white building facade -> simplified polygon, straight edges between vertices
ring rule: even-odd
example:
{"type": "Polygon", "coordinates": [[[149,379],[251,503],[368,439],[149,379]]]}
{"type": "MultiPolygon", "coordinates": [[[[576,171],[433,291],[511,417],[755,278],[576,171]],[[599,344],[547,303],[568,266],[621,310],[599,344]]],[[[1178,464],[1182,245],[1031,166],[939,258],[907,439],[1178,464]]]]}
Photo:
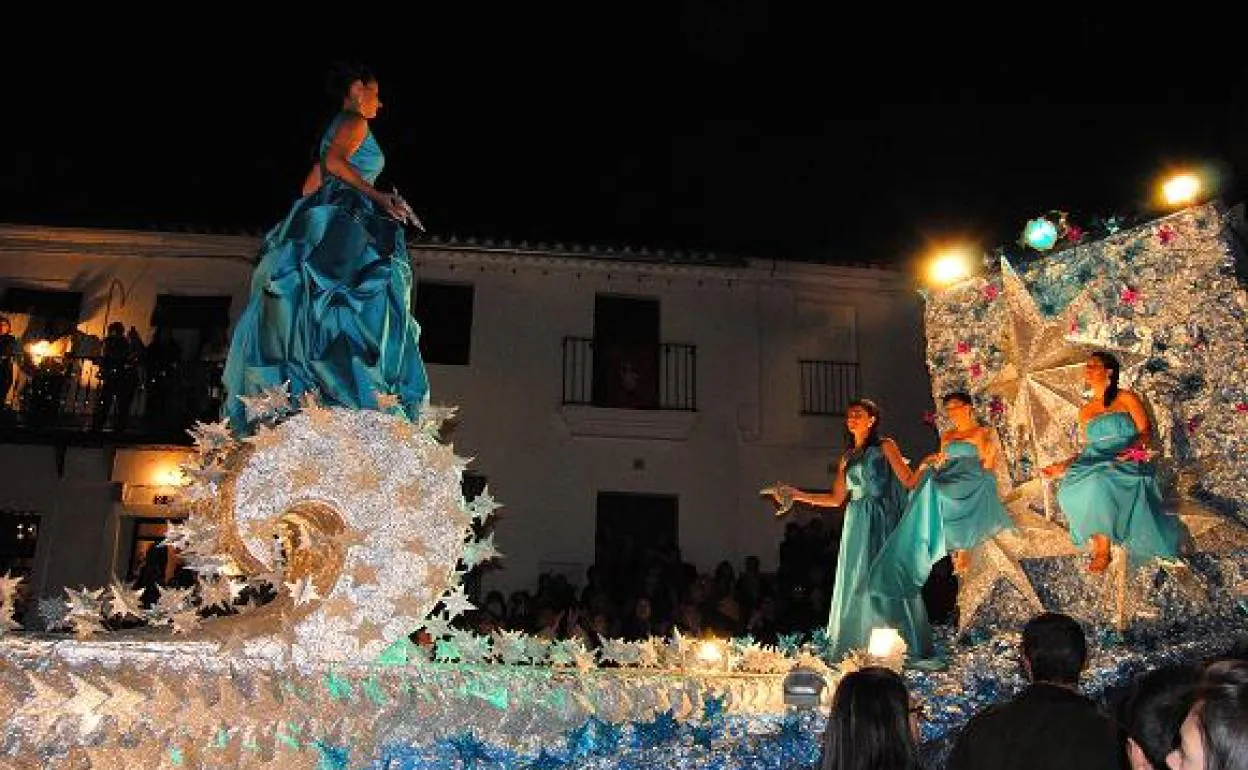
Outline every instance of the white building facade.
{"type": "MultiPolygon", "coordinates": [[[[503,505],[494,532],[503,559],[483,576],[484,588],[531,589],[542,572],[562,572],[579,584],[587,567],[618,549],[671,540],[700,570],[758,555],[765,570],[774,565],[784,525],[757,491],[779,479],[810,488],[827,488],[833,459],[842,447],[842,416],[847,400],[865,394],[883,406],[885,430],[913,457],[932,448],[935,436],[922,417],[932,406],[923,353],[920,300],[906,275],[884,269],[642,252],[609,252],[434,242],[412,247],[416,307],[434,403],[460,407],[447,436],[460,455],[472,457],[470,487],[486,483],[503,505]]],[[[248,300],[255,237],[6,226],[0,228],[0,313],[11,318],[23,355],[0,430],[0,556],[11,569],[26,572],[34,595],[56,595],[64,586],[97,585],[132,574],[142,549],[157,538],[187,423],[218,410],[220,394],[213,386],[229,331],[248,300]],[[99,431],[89,429],[100,387],[91,360],[109,323],[133,327],[143,342],[172,339],[181,362],[177,385],[162,388],[145,374],[128,407],[135,417],[119,430],[112,415],[99,431]],[[32,418],[29,354],[41,340],[78,365],[57,381],[58,416],[40,422],[32,418]],[[153,412],[153,405],[177,408],[172,419],[153,412]]]]}

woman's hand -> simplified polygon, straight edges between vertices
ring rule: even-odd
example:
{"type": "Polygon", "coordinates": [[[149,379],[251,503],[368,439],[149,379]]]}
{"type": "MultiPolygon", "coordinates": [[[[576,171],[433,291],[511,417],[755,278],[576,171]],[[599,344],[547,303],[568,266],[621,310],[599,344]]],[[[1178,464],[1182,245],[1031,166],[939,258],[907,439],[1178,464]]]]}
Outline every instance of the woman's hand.
{"type": "Polygon", "coordinates": [[[797,490],[793,487],[789,485],[777,482],[776,484],[762,491],[771,498],[777,507],[775,514],[778,518],[788,513],[795,501],[797,490]]]}

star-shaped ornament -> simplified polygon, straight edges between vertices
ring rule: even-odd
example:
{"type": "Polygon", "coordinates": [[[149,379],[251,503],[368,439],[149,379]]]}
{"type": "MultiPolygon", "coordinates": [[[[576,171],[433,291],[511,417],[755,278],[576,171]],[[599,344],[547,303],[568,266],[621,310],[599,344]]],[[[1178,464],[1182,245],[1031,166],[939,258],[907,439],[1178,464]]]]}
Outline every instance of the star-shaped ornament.
{"type": "Polygon", "coordinates": [[[359,649],[363,650],[371,643],[384,641],[381,626],[368,619],[364,619],[352,630],[347,633],[356,639],[359,649]]]}
{"type": "Polygon", "coordinates": [[[1077,449],[1071,426],[1077,424],[1078,412],[1083,400],[1084,366],[1091,349],[1066,339],[1072,326],[1091,303],[1086,290],[1073,300],[1057,317],[1049,318],[1044,315],[1021,279],[1006,260],[1002,260],[1002,276],[1006,313],[1003,348],[1009,359],[988,387],[988,392],[998,395],[1009,405],[1008,415],[1014,447],[1026,446],[1031,449],[1036,468],[1071,457],[1077,449]]]}

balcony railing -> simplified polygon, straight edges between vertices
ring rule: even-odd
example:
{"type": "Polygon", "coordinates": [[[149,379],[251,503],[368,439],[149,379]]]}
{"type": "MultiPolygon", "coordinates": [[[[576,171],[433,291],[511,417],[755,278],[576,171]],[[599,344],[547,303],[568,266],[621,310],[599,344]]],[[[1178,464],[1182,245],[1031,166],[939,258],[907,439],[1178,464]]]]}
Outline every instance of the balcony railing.
{"type": "Polygon", "coordinates": [[[808,415],[844,415],[849,402],[855,398],[859,392],[859,368],[857,363],[826,360],[799,360],[801,396],[801,413],[808,415]]]}
{"type": "Polygon", "coordinates": [[[684,411],[696,411],[697,371],[696,346],[683,344],[622,342],[580,337],[565,337],[563,341],[563,380],[562,401],[563,405],[583,405],[612,408],[684,411]]]}
{"type": "Polygon", "coordinates": [[[218,420],[223,392],[221,381],[224,361],[181,361],[154,371],[142,366],[127,369],[106,382],[95,359],[78,355],[44,359],[37,363],[25,356],[13,369],[13,384],[0,410],[0,438],[108,438],[115,441],[190,443],[185,431],[197,420],[211,421],[218,420]],[[107,412],[100,407],[103,400],[108,399],[107,412]]]}

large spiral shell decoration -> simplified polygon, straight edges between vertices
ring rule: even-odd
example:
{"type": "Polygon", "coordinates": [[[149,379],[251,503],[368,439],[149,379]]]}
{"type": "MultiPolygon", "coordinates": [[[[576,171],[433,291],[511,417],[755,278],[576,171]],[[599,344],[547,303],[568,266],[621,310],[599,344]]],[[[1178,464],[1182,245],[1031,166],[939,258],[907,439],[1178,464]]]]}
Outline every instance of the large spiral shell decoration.
{"type": "Polygon", "coordinates": [[[418,628],[451,586],[474,519],[460,489],[466,460],[407,418],[382,412],[311,406],[272,427],[266,425],[241,443],[228,442],[225,451],[207,455],[185,496],[191,509],[186,540],[193,561],[248,578],[265,577],[277,590],[275,599],[249,612],[206,621],[199,632],[211,638],[230,641],[246,655],[303,662],[312,661],[369,662],[389,645],[418,628]]]}

